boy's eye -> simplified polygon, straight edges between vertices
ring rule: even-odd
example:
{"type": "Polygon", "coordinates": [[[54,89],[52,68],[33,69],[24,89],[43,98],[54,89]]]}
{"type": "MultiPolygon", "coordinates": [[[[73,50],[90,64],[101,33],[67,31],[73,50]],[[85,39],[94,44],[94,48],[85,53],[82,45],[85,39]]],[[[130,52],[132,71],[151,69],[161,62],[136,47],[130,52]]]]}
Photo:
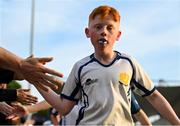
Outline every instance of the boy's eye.
{"type": "Polygon", "coordinates": [[[112,30],[113,28],[113,26],[108,26],[107,28],[108,30],[112,30]]]}
{"type": "Polygon", "coordinates": [[[94,27],[98,30],[99,30],[103,27],[101,25],[97,25],[94,27]]]}

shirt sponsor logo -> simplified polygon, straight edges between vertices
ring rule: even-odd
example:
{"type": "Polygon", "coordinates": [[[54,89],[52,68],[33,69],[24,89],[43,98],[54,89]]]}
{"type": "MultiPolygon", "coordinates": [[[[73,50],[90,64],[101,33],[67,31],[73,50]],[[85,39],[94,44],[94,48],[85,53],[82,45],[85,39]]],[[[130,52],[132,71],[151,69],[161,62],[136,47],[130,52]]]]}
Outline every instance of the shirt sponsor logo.
{"type": "Polygon", "coordinates": [[[130,77],[129,76],[127,73],[123,72],[119,74],[119,83],[124,85],[127,86],[128,86],[130,77]]]}
{"type": "Polygon", "coordinates": [[[87,79],[85,84],[88,85],[92,84],[98,81],[98,79],[91,79],[89,78],[87,79]]]}

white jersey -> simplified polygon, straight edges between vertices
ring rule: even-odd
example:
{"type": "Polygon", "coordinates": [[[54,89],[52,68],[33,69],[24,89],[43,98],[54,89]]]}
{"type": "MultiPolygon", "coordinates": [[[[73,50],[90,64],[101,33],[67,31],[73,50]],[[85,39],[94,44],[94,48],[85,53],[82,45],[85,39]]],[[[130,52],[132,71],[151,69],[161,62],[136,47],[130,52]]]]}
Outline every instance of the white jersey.
{"type": "Polygon", "coordinates": [[[75,124],[98,125],[116,125],[118,126],[122,124],[127,126],[128,125],[133,125],[133,120],[131,116],[130,103],[131,96],[130,89],[131,89],[136,93],[142,96],[146,96],[151,94],[155,90],[154,86],[152,82],[137,62],[137,61],[126,55],[116,52],[117,54],[116,58],[108,65],[104,65],[97,60],[94,56],[94,53],[90,56],[84,58],[76,63],[73,68],[65,84],[61,94],[61,97],[78,102],[79,108],[78,116],[75,124]]]}
{"type": "Polygon", "coordinates": [[[62,124],[61,122],[61,126],[66,126],[75,125],[76,124],[76,120],[78,116],[78,112],[79,108],[78,110],[78,105],[75,105],[71,111],[70,110],[70,114],[69,112],[65,117],[64,115],[61,119],[62,124]]]}

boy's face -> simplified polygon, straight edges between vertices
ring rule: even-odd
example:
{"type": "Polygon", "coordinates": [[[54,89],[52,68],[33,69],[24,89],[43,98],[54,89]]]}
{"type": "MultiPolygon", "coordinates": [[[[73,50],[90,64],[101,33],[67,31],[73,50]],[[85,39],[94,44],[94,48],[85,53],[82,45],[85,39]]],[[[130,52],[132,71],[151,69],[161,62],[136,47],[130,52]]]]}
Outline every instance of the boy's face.
{"type": "Polygon", "coordinates": [[[97,15],[94,19],[90,21],[89,26],[89,27],[85,29],[86,36],[89,38],[90,38],[91,42],[94,47],[96,52],[99,51],[103,51],[107,52],[108,51],[112,51],[113,49],[114,44],[119,38],[121,34],[121,32],[119,30],[120,25],[119,22],[115,22],[112,17],[113,16],[108,16],[102,19],[100,15],[97,15]],[[101,40],[101,39],[107,42],[103,43],[105,44],[100,43],[99,40],[101,40]]]}

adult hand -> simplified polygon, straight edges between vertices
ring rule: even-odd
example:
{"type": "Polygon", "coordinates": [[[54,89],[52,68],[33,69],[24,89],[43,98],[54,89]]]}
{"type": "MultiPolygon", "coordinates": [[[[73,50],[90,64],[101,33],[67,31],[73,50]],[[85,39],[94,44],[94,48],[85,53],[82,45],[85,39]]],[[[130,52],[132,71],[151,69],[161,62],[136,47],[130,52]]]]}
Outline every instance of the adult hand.
{"type": "Polygon", "coordinates": [[[37,102],[37,97],[30,95],[29,92],[31,90],[27,89],[17,89],[17,101],[23,104],[29,105],[34,104],[37,102]]]}
{"type": "Polygon", "coordinates": [[[12,103],[12,107],[14,108],[12,113],[9,114],[6,119],[10,119],[13,120],[17,118],[18,117],[22,117],[28,115],[29,113],[28,108],[27,110],[26,106],[24,106],[18,103],[12,103]]]}
{"type": "Polygon", "coordinates": [[[36,58],[32,56],[31,56],[27,58],[23,60],[22,60],[19,66],[20,69],[15,73],[18,73],[19,77],[24,79],[28,81],[28,82],[37,86],[46,91],[48,91],[48,88],[46,86],[50,87],[51,88],[54,90],[58,88],[58,86],[63,84],[63,82],[59,80],[52,76],[50,75],[53,75],[59,77],[63,77],[63,74],[56,71],[52,69],[50,69],[42,65],[48,62],[52,61],[53,58],[52,57],[36,58]]]}
{"type": "Polygon", "coordinates": [[[14,108],[9,105],[8,104],[4,102],[0,102],[0,112],[7,116],[11,114],[12,114],[12,113],[14,109],[14,108]]]}

